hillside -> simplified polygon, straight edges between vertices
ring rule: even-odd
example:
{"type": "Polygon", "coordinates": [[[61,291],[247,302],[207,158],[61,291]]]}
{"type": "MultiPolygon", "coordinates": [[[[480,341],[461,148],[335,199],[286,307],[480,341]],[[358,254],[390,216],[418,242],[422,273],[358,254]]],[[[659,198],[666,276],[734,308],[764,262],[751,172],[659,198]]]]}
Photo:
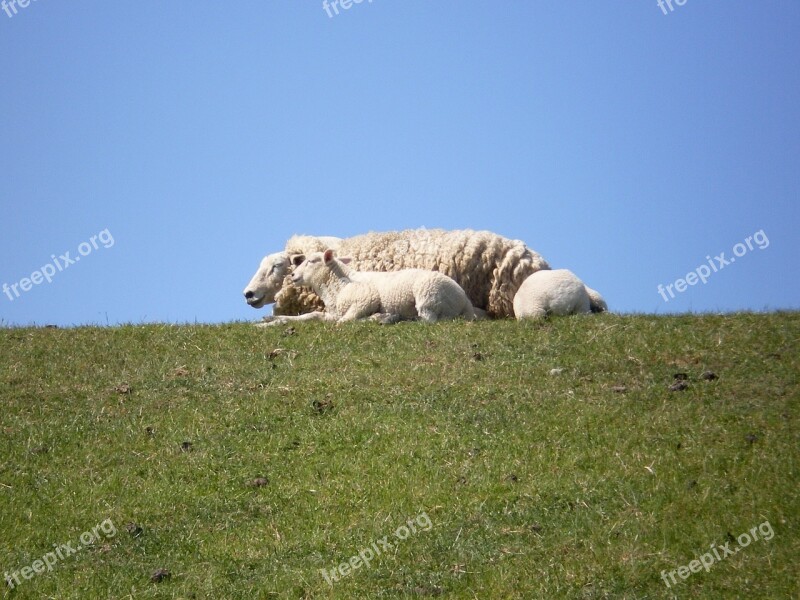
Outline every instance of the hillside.
{"type": "Polygon", "coordinates": [[[800,313],[665,317],[608,315],[556,319],[543,324],[510,321],[397,325],[308,323],[262,330],[248,324],[0,330],[0,569],[8,580],[0,598],[715,598],[798,598],[799,516],[800,313]]]}

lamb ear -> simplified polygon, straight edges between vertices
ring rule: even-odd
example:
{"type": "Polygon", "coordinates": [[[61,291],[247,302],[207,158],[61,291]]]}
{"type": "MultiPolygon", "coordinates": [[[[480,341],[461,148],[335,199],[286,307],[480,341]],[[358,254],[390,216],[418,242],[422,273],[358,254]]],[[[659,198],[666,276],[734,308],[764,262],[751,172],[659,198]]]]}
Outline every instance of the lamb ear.
{"type": "Polygon", "coordinates": [[[323,257],[324,259],[325,265],[329,263],[333,260],[334,256],[334,251],[331,249],[327,249],[324,253],[323,257]]]}
{"type": "Polygon", "coordinates": [[[352,262],[352,258],[350,257],[341,257],[340,256],[339,261],[347,265],[348,264],[349,264],[352,262]]]}
{"type": "Polygon", "coordinates": [[[305,256],[302,254],[296,254],[298,255],[293,255],[290,257],[290,261],[293,266],[299,266],[305,260],[305,256]]]}

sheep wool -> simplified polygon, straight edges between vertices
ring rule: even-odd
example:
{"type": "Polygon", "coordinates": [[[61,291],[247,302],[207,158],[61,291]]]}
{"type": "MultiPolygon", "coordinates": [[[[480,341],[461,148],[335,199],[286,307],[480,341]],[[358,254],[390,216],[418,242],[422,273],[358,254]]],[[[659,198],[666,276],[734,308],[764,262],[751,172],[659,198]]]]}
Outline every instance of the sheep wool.
{"type": "Polygon", "coordinates": [[[316,311],[321,311],[326,309],[322,299],[309,288],[304,286],[297,286],[292,283],[290,275],[284,279],[281,289],[275,294],[275,305],[273,309],[273,314],[285,316],[294,316],[316,311]]]}

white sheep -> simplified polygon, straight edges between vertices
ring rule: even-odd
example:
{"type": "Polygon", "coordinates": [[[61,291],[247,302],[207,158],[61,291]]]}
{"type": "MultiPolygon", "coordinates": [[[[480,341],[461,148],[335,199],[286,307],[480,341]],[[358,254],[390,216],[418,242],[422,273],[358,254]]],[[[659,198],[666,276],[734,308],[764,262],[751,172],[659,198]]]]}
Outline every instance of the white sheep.
{"type": "Polygon", "coordinates": [[[515,315],[519,319],[532,318],[542,318],[548,315],[565,315],[589,313],[593,311],[593,306],[598,306],[594,311],[601,312],[606,310],[606,304],[601,295],[588,287],[571,271],[564,269],[536,271],[523,282],[514,298],[513,306],[515,315]]]}
{"type": "Polygon", "coordinates": [[[475,319],[473,308],[463,289],[452,279],[440,273],[418,269],[408,269],[392,272],[360,272],[350,269],[346,264],[349,260],[336,258],[333,250],[329,249],[324,252],[312,252],[294,271],[291,277],[295,284],[310,287],[324,302],[327,310],[298,316],[276,316],[269,324],[279,324],[299,320],[319,319],[343,322],[370,317],[376,315],[386,320],[413,319],[419,317],[422,321],[430,322],[462,316],[470,321],[475,319]]]}
{"type": "Polygon", "coordinates": [[[391,271],[414,268],[440,272],[452,278],[463,288],[475,308],[485,310],[489,317],[513,317],[513,298],[520,285],[530,274],[549,267],[545,260],[519,240],[512,240],[488,231],[425,229],[416,229],[396,232],[369,233],[339,240],[310,236],[293,236],[287,243],[284,251],[266,257],[244,291],[247,303],[256,308],[275,301],[274,315],[296,315],[324,309],[324,303],[308,289],[295,286],[288,275],[293,267],[298,265],[309,253],[332,248],[338,255],[351,257],[353,268],[365,271],[391,271]]]}

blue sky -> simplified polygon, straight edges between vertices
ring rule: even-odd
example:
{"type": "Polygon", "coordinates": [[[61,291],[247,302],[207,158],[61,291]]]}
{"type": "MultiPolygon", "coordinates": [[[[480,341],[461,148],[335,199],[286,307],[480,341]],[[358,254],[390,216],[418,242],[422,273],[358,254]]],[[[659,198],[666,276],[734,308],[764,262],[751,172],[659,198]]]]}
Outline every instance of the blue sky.
{"type": "Polygon", "coordinates": [[[800,248],[800,4],[793,0],[712,2],[689,0],[665,14],[655,1],[502,2],[365,0],[330,16],[318,1],[161,2],[36,1],[0,12],[0,148],[4,162],[0,179],[0,284],[18,286],[0,295],[0,324],[85,324],[254,320],[266,313],[248,308],[240,294],[264,254],[279,250],[293,233],[338,235],[419,227],[487,229],[525,242],[557,268],[568,268],[604,294],[612,310],[625,313],[719,312],[800,308],[796,263],[800,248]],[[674,283],[724,251],[727,262],[736,249],[742,256],[680,292],[674,283]],[[22,281],[54,261],[63,269],[37,283],[22,281]],[[761,245],[735,246],[760,231],[761,245]],[[675,297],[665,301],[656,287],[671,285],[675,297]],[[82,259],[64,268],[61,255],[82,259]]]}

